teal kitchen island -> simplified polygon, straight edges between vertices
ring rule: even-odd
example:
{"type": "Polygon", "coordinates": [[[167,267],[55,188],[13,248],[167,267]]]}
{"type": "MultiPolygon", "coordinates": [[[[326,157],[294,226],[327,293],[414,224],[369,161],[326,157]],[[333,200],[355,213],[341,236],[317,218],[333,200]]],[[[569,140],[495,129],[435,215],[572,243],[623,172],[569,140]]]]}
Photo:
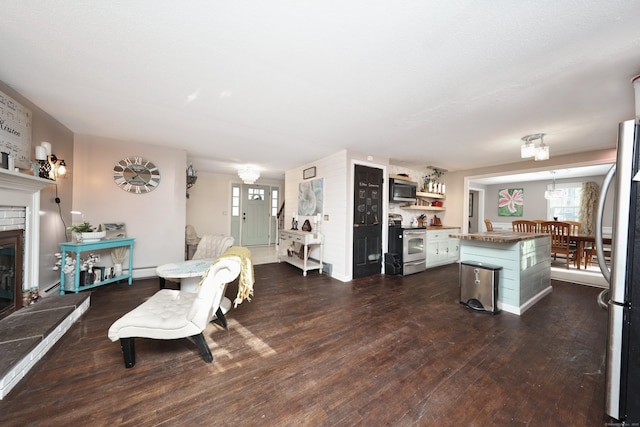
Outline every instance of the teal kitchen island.
{"type": "Polygon", "coordinates": [[[489,232],[462,234],[451,234],[451,237],[460,239],[460,262],[472,261],[501,266],[498,284],[498,308],[504,311],[519,315],[523,313],[541,299],[552,291],[550,280],[551,270],[551,243],[549,234],[533,233],[519,233],[506,231],[489,232]]]}

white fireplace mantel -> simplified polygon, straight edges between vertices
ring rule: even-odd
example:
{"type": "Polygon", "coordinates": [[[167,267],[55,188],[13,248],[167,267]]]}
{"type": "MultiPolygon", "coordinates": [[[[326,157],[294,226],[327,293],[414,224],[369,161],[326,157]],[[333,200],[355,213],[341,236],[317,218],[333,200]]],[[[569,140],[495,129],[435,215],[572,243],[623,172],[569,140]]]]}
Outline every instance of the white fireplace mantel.
{"type": "Polygon", "coordinates": [[[24,264],[23,291],[35,287],[39,287],[39,268],[40,206],[40,190],[50,185],[56,185],[55,181],[45,179],[18,172],[10,171],[0,168],[0,205],[8,206],[25,207],[26,214],[24,235],[25,239],[24,252],[24,264]]]}

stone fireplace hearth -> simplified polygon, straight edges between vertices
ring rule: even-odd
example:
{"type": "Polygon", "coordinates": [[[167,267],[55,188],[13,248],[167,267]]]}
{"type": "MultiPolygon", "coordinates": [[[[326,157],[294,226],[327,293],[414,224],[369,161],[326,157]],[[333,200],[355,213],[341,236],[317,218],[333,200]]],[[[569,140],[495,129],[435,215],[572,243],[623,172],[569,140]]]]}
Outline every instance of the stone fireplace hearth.
{"type": "Polygon", "coordinates": [[[14,310],[5,317],[0,319],[0,399],[4,398],[11,390],[64,334],[88,308],[90,303],[90,293],[50,296],[35,304],[22,308],[22,294],[39,288],[40,224],[40,190],[56,182],[0,168],[0,233],[17,237],[23,244],[23,248],[15,251],[23,254],[22,259],[16,261],[16,271],[23,271],[21,280],[16,274],[16,296],[18,300],[14,306],[14,310]]]}

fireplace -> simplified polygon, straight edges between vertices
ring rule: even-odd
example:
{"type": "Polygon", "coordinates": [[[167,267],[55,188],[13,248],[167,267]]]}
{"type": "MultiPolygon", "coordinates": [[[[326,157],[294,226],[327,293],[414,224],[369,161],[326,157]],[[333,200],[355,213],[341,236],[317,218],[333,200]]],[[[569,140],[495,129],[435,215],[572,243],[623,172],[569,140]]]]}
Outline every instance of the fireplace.
{"type": "Polygon", "coordinates": [[[0,318],[22,307],[22,293],[39,287],[40,227],[40,190],[55,183],[45,179],[0,168],[0,236],[1,234],[0,246],[2,253],[0,263],[0,288],[4,294],[0,308],[0,318]],[[9,303],[9,294],[14,294],[9,303]]]}
{"type": "Polygon", "coordinates": [[[22,282],[23,250],[23,230],[18,230],[0,231],[0,320],[22,307],[22,282]]]}

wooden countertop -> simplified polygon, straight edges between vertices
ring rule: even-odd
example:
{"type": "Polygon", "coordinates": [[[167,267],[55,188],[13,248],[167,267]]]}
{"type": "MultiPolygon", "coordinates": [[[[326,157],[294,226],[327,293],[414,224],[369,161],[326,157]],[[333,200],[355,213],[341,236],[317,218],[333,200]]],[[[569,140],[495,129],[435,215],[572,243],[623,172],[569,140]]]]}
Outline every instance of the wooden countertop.
{"type": "Polygon", "coordinates": [[[491,232],[486,232],[463,234],[451,234],[450,237],[463,239],[464,240],[476,240],[497,243],[513,243],[525,240],[535,239],[539,237],[547,237],[550,235],[546,233],[530,233],[506,231],[495,231],[491,232]]]}
{"type": "Polygon", "coordinates": [[[458,226],[427,226],[426,229],[429,230],[437,230],[454,229],[460,229],[460,227],[458,226]]]}

